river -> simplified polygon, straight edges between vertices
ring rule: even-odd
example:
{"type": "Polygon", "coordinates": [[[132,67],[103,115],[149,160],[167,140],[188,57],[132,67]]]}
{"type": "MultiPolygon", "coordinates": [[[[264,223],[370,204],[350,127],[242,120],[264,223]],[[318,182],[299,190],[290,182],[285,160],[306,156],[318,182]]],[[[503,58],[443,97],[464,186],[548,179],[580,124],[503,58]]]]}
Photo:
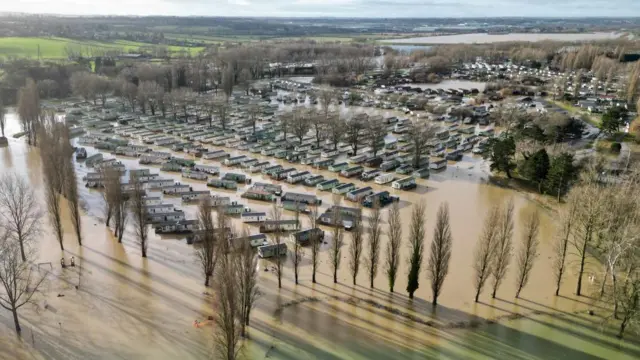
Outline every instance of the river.
{"type": "Polygon", "coordinates": [[[609,40],[618,38],[623,35],[619,33],[597,32],[591,33],[519,33],[499,34],[475,33],[451,35],[403,38],[379,40],[381,43],[438,45],[447,44],[472,44],[477,43],[481,44],[503,42],[534,42],[547,40],[560,41],[582,41],[609,40]]]}
{"type": "MultiPolygon", "coordinates": [[[[300,284],[295,286],[290,260],[286,264],[282,289],[278,289],[275,273],[265,271],[271,264],[265,260],[260,261],[259,284],[262,294],[257,302],[244,351],[249,359],[477,359],[598,359],[632,359],[640,356],[640,347],[600,332],[596,318],[585,315],[586,308],[600,312],[598,305],[588,305],[589,298],[572,296],[576,278],[570,273],[561,289],[562,297],[554,297],[550,270],[551,244],[555,231],[554,214],[539,206],[526,195],[487,183],[488,171],[486,164],[467,155],[458,165],[450,164],[447,170],[419,183],[418,189],[412,192],[393,192],[401,197],[402,218],[409,219],[412,204],[422,200],[427,203],[426,257],[438,206],[444,201],[449,202],[454,245],[449,274],[437,309],[432,310],[430,292],[424,269],[420,277],[420,287],[414,300],[407,299],[406,289],[408,219],[404,224],[405,241],[396,292],[390,295],[382,263],[375,281],[375,289],[369,289],[365,268],[358,277],[358,285],[351,286],[347,257],[350,238],[346,233],[338,284],[333,284],[328,258],[329,238],[322,248],[317,285],[311,283],[310,253],[306,252],[300,276],[300,284]],[[482,219],[490,207],[512,198],[515,205],[516,223],[514,243],[519,244],[523,219],[535,210],[541,213],[541,247],[529,284],[518,301],[514,299],[514,264],[496,298],[491,300],[488,288],[483,293],[479,304],[474,303],[471,268],[474,246],[482,227],[482,219]]],[[[21,343],[15,338],[8,313],[0,309],[0,358],[33,359],[205,359],[211,351],[211,325],[205,319],[212,312],[210,290],[202,286],[202,277],[192,249],[181,237],[151,236],[147,259],[142,258],[130,228],[121,245],[103,225],[101,192],[87,189],[80,183],[80,194],[86,213],[83,217],[83,247],[77,245],[66,209],[63,215],[66,257],[75,256],[79,266],[62,270],[59,265],[61,253],[59,246],[46,225],[41,240],[40,262],[52,262],[50,279],[45,288],[45,294],[37,299],[38,307],[26,306],[21,311],[24,339],[21,343]],[[192,326],[194,319],[204,320],[200,329],[192,326]]],[[[3,172],[14,171],[27,177],[39,194],[43,191],[38,151],[29,147],[21,140],[10,138],[8,147],[0,148],[0,167],[3,172]]],[[[204,182],[179,179],[180,175],[162,172],[162,177],[172,177],[197,189],[206,189],[204,182]]],[[[164,196],[165,201],[174,203],[193,218],[197,207],[181,205],[179,198],[164,196]]],[[[15,114],[8,115],[8,135],[19,130],[15,114]]],[[[268,210],[266,203],[242,201],[254,210],[268,210]]],[[[135,158],[117,157],[130,168],[140,168],[135,158]]],[[[301,186],[284,186],[286,191],[316,192],[301,186]]],[[[324,200],[323,209],[331,204],[331,196],[326,193],[318,193],[324,200]]],[[[88,171],[83,164],[76,164],[79,179],[88,171]]],[[[239,201],[242,187],[236,192],[223,192],[239,201]]],[[[255,175],[253,181],[269,181],[255,175]]],[[[285,211],[285,219],[294,215],[285,211]]]]}

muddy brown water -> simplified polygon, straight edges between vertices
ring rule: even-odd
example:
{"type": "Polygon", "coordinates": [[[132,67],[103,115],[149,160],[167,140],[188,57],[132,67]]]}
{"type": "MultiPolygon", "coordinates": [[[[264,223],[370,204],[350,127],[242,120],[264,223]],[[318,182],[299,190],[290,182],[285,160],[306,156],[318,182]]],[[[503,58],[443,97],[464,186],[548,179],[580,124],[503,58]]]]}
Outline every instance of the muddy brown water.
{"type": "MultiPolygon", "coordinates": [[[[368,287],[368,274],[364,267],[357,279],[358,285],[352,286],[347,257],[350,235],[346,233],[337,285],[333,284],[328,255],[330,235],[322,249],[317,284],[311,282],[310,252],[306,251],[298,285],[294,285],[292,263],[287,259],[282,290],[277,288],[277,279],[266,259],[259,262],[259,284],[262,295],[257,302],[250,328],[250,340],[245,342],[245,355],[252,359],[317,359],[532,358],[632,358],[640,353],[637,345],[617,341],[598,330],[593,320],[583,314],[586,308],[599,310],[588,298],[575,298],[572,294],[576,279],[572,270],[562,288],[563,297],[555,298],[551,272],[551,244],[555,230],[554,213],[541,208],[527,196],[488,184],[487,164],[466,155],[462,161],[427,180],[420,180],[418,190],[410,192],[392,192],[401,197],[404,239],[401,265],[395,294],[389,293],[384,265],[380,264],[374,290],[368,287]],[[473,302],[472,265],[473,249],[481,230],[484,216],[490,207],[513,198],[516,211],[515,244],[519,245],[522,223],[529,213],[541,212],[540,255],[520,300],[515,301],[515,272],[513,263],[496,299],[491,299],[487,287],[478,304],[473,302]],[[416,298],[409,301],[405,292],[408,251],[406,242],[411,205],[419,201],[427,202],[426,260],[437,208],[443,202],[449,202],[454,245],[449,273],[437,309],[433,309],[424,263],[416,298]]],[[[212,313],[211,290],[202,286],[203,279],[192,248],[180,236],[162,237],[151,234],[147,259],[142,258],[131,229],[127,231],[122,244],[118,244],[104,224],[100,191],[86,189],[80,179],[89,170],[80,162],[77,167],[83,206],[83,247],[77,245],[66,208],[64,213],[65,257],[75,256],[78,266],[62,270],[59,265],[62,253],[46,222],[40,240],[40,261],[42,269],[49,269],[49,280],[36,306],[26,306],[20,313],[24,330],[22,342],[14,337],[10,313],[0,311],[1,358],[90,359],[209,359],[212,327],[205,318],[212,313]],[[196,318],[204,322],[204,327],[195,328],[191,325],[196,318]]],[[[11,138],[9,146],[0,149],[0,167],[3,172],[14,171],[27,177],[39,194],[43,191],[38,150],[30,148],[21,140],[11,138]]],[[[269,211],[268,203],[240,199],[243,187],[234,192],[212,191],[226,194],[256,210],[269,211]]],[[[285,190],[315,193],[323,199],[322,211],[331,204],[331,194],[300,186],[282,184],[285,190]]],[[[179,198],[164,196],[165,200],[186,211],[188,218],[195,218],[196,205],[181,205],[179,198]]],[[[179,174],[162,172],[161,177],[170,177],[199,189],[206,189],[205,182],[181,179],[179,174]]],[[[130,169],[141,167],[134,158],[117,157],[130,169]]],[[[9,134],[18,131],[15,118],[9,115],[9,134]]],[[[252,175],[253,181],[270,181],[262,176],[252,175]]],[[[222,172],[243,170],[221,166],[222,172]]],[[[330,178],[336,174],[314,170],[330,178]]],[[[236,218],[233,225],[239,230],[242,226],[236,218]]],[[[284,218],[293,218],[293,213],[285,211],[284,218]]],[[[220,165],[217,161],[198,161],[204,163],[220,165]]],[[[88,147],[89,155],[98,150],[88,147]]]]}

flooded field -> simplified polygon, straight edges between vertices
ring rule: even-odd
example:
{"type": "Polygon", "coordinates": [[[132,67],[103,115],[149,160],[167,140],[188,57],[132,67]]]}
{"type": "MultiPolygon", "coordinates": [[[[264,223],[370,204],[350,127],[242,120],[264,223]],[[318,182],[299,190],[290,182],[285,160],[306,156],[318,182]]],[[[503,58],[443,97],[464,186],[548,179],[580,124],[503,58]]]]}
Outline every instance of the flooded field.
{"type": "Polygon", "coordinates": [[[381,43],[438,45],[447,44],[462,44],[485,43],[510,42],[522,41],[527,42],[534,42],[546,40],[563,41],[583,41],[606,40],[618,38],[623,34],[618,33],[598,32],[592,33],[521,33],[499,34],[477,33],[453,35],[436,36],[390,39],[380,40],[381,43]]]}
{"type": "MultiPolygon", "coordinates": [[[[553,359],[632,359],[640,357],[640,346],[636,343],[616,340],[608,331],[602,332],[597,317],[587,316],[585,310],[604,311],[587,297],[573,297],[575,279],[573,273],[565,280],[560,297],[553,297],[554,286],[549,272],[552,240],[555,232],[554,214],[540,207],[527,196],[488,183],[488,166],[477,158],[465,156],[462,161],[420,183],[417,191],[392,193],[401,197],[402,219],[408,219],[412,204],[422,200],[427,202],[427,250],[439,203],[449,202],[454,245],[450,271],[436,309],[432,309],[429,285],[423,269],[415,299],[409,300],[405,293],[408,250],[403,251],[396,294],[390,294],[382,263],[375,281],[375,289],[368,288],[366,269],[357,277],[358,285],[352,286],[346,256],[351,238],[346,233],[338,284],[333,283],[328,259],[329,235],[322,247],[318,283],[312,285],[309,251],[305,254],[299,285],[294,285],[292,265],[287,261],[282,289],[277,289],[277,279],[266,260],[260,261],[259,284],[262,294],[257,302],[244,351],[248,359],[553,359]],[[529,283],[518,300],[514,299],[515,275],[512,270],[494,300],[486,289],[479,304],[474,303],[471,270],[473,248],[480,232],[484,215],[490,207],[509,199],[514,199],[516,219],[515,244],[519,243],[524,217],[534,211],[541,211],[541,252],[529,283]]],[[[151,236],[147,258],[143,259],[131,230],[126,233],[122,244],[118,244],[104,224],[101,192],[85,188],[80,182],[81,199],[86,214],[83,218],[84,245],[77,246],[68,215],[64,214],[66,257],[75,256],[79,266],[62,270],[59,265],[62,254],[54,237],[45,228],[41,241],[40,262],[51,262],[51,278],[37,306],[22,308],[23,340],[16,339],[9,312],[0,309],[0,359],[210,359],[212,327],[205,319],[212,313],[210,290],[202,285],[203,279],[192,248],[179,236],[151,236]],[[196,318],[206,325],[197,329],[191,325],[196,318]]],[[[9,147],[0,148],[0,170],[20,173],[27,177],[37,191],[41,191],[42,180],[38,153],[21,140],[10,138],[9,147]]],[[[242,186],[236,191],[212,191],[240,201],[254,210],[269,211],[269,204],[239,198],[246,187],[242,186]]],[[[283,189],[316,194],[324,200],[322,210],[331,205],[331,195],[303,186],[288,186],[283,183],[283,189]]],[[[151,166],[152,171],[190,185],[196,190],[206,189],[205,182],[182,179],[178,173],[160,172],[158,167],[151,166]]],[[[187,213],[187,218],[195,218],[196,205],[182,205],[179,198],[163,195],[164,201],[173,203],[187,213]]],[[[117,157],[131,169],[141,167],[135,158],[117,157]]],[[[222,172],[243,172],[239,169],[225,167],[214,161],[198,160],[198,163],[220,165],[222,172]]],[[[20,130],[12,113],[8,118],[10,134],[20,130]]],[[[79,180],[89,170],[80,162],[77,166],[79,180]]],[[[254,181],[270,181],[262,176],[252,176],[254,181]]],[[[408,234],[408,220],[404,227],[405,242],[408,234]]],[[[285,211],[284,218],[293,218],[293,213],[285,211]]],[[[314,171],[334,178],[334,173],[320,172],[314,171]]],[[[88,147],[89,156],[98,151],[88,147]]],[[[596,266],[590,262],[589,275],[596,266]]],[[[233,224],[240,230],[239,218],[233,224]]]]}

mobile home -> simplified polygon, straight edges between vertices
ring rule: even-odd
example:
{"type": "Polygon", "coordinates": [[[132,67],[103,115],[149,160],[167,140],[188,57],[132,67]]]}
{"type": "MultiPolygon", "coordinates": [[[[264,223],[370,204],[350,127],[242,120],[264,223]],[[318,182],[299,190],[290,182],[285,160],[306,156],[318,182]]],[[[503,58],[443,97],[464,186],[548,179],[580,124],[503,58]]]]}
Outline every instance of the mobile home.
{"type": "Polygon", "coordinates": [[[231,240],[234,244],[235,243],[239,245],[242,242],[248,242],[252,248],[255,248],[261,246],[268,245],[268,243],[267,238],[265,234],[254,234],[248,236],[235,238],[231,240]]]}
{"type": "Polygon", "coordinates": [[[164,179],[156,178],[146,181],[143,185],[145,189],[147,189],[151,190],[156,189],[160,189],[164,187],[170,186],[174,184],[174,180],[172,179],[164,179]]]}
{"type": "Polygon", "coordinates": [[[185,178],[197,180],[207,180],[208,176],[205,172],[195,171],[187,169],[183,169],[181,175],[185,178]]]}
{"type": "Polygon", "coordinates": [[[230,190],[234,190],[237,189],[237,182],[229,180],[224,180],[212,178],[207,181],[207,185],[208,187],[221,188],[230,190]]]}
{"type": "Polygon", "coordinates": [[[176,221],[180,221],[185,220],[185,214],[183,211],[179,211],[175,210],[177,211],[167,213],[147,214],[146,220],[151,223],[158,223],[176,221]]]}
{"type": "Polygon", "coordinates": [[[191,191],[189,192],[183,193],[181,194],[181,198],[183,202],[196,202],[201,200],[208,199],[212,196],[211,195],[210,191],[191,191]]]}
{"type": "Polygon", "coordinates": [[[163,194],[179,194],[186,193],[192,191],[192,189],[189,185],[185,185],[177,183],[176,184],[168,186],[162,187],[162,190],[163,194]]]}
{"type": "Polygon", "coordinates": [[[386,184],[395,180],[395,177],[393,173],[385,173],[376,177],[374,181],[377,184],[382,185],[386,184]]]}
{"type": "Polygon", "coordinates": [[[299,230],[299,221],[294,219],[292,220],[267,220],[263,222],[260,226],[260,232],[263,233],[274,232],[279,230],[282,231],[295,231],[299,230]]]}
{"type": "Polygon", "coordinates": [[[264,162],[257,162],[252,165],[249,167],[249,171],[252,173],[260,172],[261,171],[270,165],[271,164],[267,161],[262,161],[264,162]]]}
{"type": "Polygon", "coordinates": [[[333,188],[332,191],[333,194],[339,194],[339,195],[348,193],[349,192],[354,190],[355,189],[355,185],[352,183],[347,183],[345,184],[341,184],[333,188]]]}
{"type": "Polygon", "coordinates": [[[295,243],[299,243],[303,245],[307,244],[311,239],[315,238],[315,241],[321,241],[324,239],[325,235],[324,231],[319,228],[313,228],[309,229],[300,231],[290,234],[289,238],[290,242],[295,243]]]}
{"type": "Polygon", "coordinates": [[[279,244],[272,244],[260,246],[258,248],[258,253],[259,257],[264,258],[268,258],[278,256],[283,256],[288,253],[288,249],[286,243],[281,243],[279,244]]]}
{"type": "Polygon", "coordinates": [[[296,184],[303,181],[312,176],[314,175],[307,171],[302,171],[300,172],[292,173],[287,176],[287,182],[292,184],[296,184]]]}
{"type": "Polygon", "coordinates": [[[241,164],[241,163],[247,159],[247,156],[243,155],[239,156],[230,157],[224,160],[224,165],[229,166],[233,166],[241,164]]]}
{"type": "Polygon", "coordinates": [[[432,170],[438,170],[445,169],[447,166],[447,160],[445,159],[438,159],[430,161],[429,168],[432,170]]]}
{"type": "Polygon", "coordinates": [[[216,166],[215,166],[196,164],[193,168],[194,171],[198,171],[209,175],[218,175],[220,172],[220,168],[216,166]]]}
{"type": "Polygon", "coordinates": [[[346,195],[346,199],[350,201],[357,202],[359,202],[366,197],[374,193],[373,189],[371,187],[367,186],[367,187],[360,188],[349,192],[346,195]]]}
{"type": "Polygon", "coordinates": [[[145,205],[145,212],[149,214],[169,213],[174,211],[174,205],[172,204],[159,204],[155,205],[145,205]]]}
{"type": "Polygon", "coordinates": [[[199,220],[180,220],[182,221],[171,222],[167,222],[154,225],[154,232],[157,234],[177,234],[190,233],[198,229],[199,220]]]}
{"type": "Polygon", "coordinates": [[[399,190],[408,190],[416,188],[417,186],[416,182],[414,177],[410,176],[412,177],[407,177],[393,182],[392,184],[392,188],[399,190]]]}
{"type": "Polygon", "coordinates": [[[315,186],[320,183],[324,181],[324,176],[320,175],[316,175],[306,178],[304,181],[305,185],[310,186],[315,186]]]}
{"type": "Polygon", "coordinates": [[[355,166],[344,169],[340,172],[340,176],[350,178],[355,176],[359,176],[364,170],[365,169],[361,166],[355,166]]]}
{"type": "Polygon", "coordinates": [[[318,198],[314,195],[304,194],[291,192],[287,192],[281,197],[282,201],[287,201],[296,202],[313,205],[321,205],[322,200],[318,198]]]}
{"type": "Polygon", "coordinates": [[[332,179],[324,181],[323,181],[316,185],[316,189],[323,191],[331,190],[332,189],[339,185],[341,183],[336,179],[332,179]]]}
{"type": "Polygon", "coordinates": [[[342,162],[340,163],[334,164],[329,166],[328,169],[329,171],[334,172],[339,172],[347,168],[348,168],[348,163],[344,162],[342,162]]]}
{"type": "Polygon", "coordinates": [[[245,212],[241,214],[241,218],[242,222],[247,223],[251,223],[262,222],[266,220],[267,216],[265,212],[245,212]]]}

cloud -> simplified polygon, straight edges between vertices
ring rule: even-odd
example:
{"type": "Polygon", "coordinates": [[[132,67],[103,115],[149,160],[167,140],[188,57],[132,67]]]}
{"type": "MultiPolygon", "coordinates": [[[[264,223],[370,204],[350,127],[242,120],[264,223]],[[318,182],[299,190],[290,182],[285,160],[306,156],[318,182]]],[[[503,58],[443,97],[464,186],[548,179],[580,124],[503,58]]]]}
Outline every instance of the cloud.
{"type": "Polygon", "coordinates": [[[416,18],[439,17],[501,17],[506,16],[529,17],[623,16],[628,17],[640,16],[640,0],[447,0],[111,0],[105,1],[85,0],[22,0],[18,1],[0,0],[0,11],[19,12],[72,14],[77,15],[98,14],[131,15],[160,15],[241,16],[286,16],[381,17],[411,17],[416,18]]]}

